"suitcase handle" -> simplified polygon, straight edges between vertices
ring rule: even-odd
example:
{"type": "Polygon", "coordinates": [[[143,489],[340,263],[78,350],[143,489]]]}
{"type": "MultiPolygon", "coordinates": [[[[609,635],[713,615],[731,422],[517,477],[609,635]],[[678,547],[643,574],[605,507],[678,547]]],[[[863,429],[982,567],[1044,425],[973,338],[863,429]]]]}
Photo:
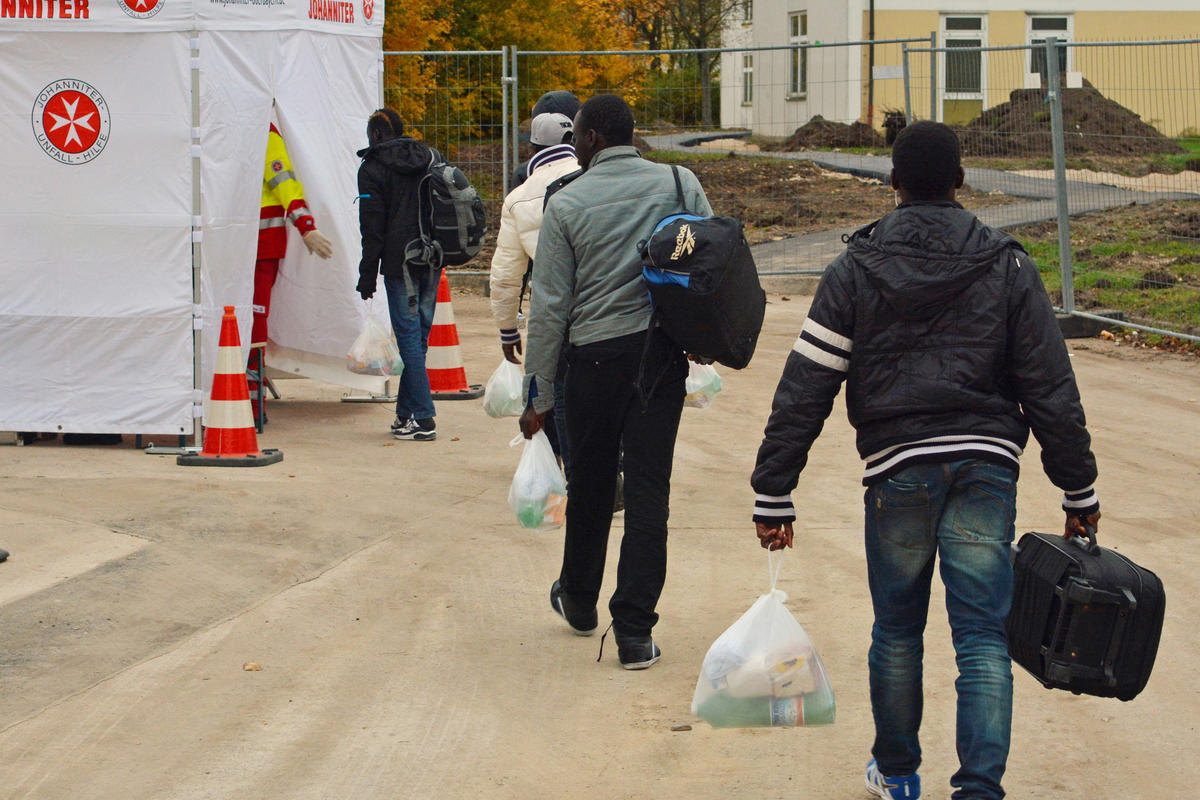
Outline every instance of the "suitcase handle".
{"type": "Polygon", "coordinates": [[[1085,533],[1083,536],[1076,535],[1069,538],[1069,542],[1079,547],[1088,553],[1094,555],[1098,553],[1100,549],[1097,540],[1097,533],[1096,529],[1093,525],[1089,524],[1080,516],[1080,521],[1083,522],[1085,533]]]}

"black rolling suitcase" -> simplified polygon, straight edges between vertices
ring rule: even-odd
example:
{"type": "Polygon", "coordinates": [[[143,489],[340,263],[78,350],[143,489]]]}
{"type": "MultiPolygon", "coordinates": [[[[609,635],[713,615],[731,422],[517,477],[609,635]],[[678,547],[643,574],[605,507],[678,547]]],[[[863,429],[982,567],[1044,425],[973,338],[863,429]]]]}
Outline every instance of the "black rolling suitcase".
{"type": "Polygon", "coordinates": [[[1060,536],[1029,532],[1021,537],[1014,563],[1014,595],[1007,626],[1010,656],[1047,688],[1062,688],[1076,693],[1130,700],[1145,687],[1155,660],[1164,616],[1165,596],[1160,578],[1118,553],[1096,545],[1095,537],[1064,539],[1060,536]]]}

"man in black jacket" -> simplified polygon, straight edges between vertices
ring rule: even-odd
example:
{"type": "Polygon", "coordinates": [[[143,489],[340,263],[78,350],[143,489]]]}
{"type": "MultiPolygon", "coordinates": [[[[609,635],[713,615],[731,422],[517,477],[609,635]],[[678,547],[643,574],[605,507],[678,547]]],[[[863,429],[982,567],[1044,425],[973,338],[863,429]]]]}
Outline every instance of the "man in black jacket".
{"type": "Polygon", "coordinates": [[[368,120],[367,132],[370,146],[357,152],[363,160],[358,171],[359,207],[362,253],[356,290],[365,301],[375,294],[378,273],[383,275],[391,322],[404,368],[397,393],[396,416],[391,427],[395,439],[428,442],[436,439],[435,412],[425,360],[441,274],[441,257],[423,242],[419,214],[430,212],[422,210],[419,193],[422,179],[437,152],[422,142],[403,135],[403,121],[393,109],[378,109],[368,120]]]}
{"type": "Polygon", "coordinates": [[[951,779],[954,800],[999,798],[1010,741],[1012,679],[1004,626],[1012,598],[1011,543],[1013,539],[1018,462],[1031,428],[1041,446],[1044,471],[1063,492],[1067,537],[1098,521],[1099,507],[1093,486],[1097,472],[1078,392],[1065,344],[1035,264],[1014,239],[983,224],[953,200],[964,179],[955,132],[940,123],[920,122],[901,131],[894,144],[892,181],[899,208],[851,236],[847,250],[826,270],[780,380],[752,479],[757,537],[768,550],[792,545],[795,514],[790,495],[843,380],[847,380],[847,405],[865,467],[866,557],[875,618],[868,660],[876,736],[866,774],[867,789],[879,798],[919,797],[922,647],[935,554],[939,559],[958,666],[957,749],[961,766],[951,779]]]}

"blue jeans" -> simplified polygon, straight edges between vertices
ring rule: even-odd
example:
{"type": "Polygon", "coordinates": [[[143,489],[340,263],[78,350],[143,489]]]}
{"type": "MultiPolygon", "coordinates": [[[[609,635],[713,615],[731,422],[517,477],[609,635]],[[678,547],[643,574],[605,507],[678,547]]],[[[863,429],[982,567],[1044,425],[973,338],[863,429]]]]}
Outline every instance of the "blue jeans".
{"type": "Polygon", "coordinates": [[[913,465],[866,489],[866,561],[875,619],[868,659],[871,697],[876,733],[872,753],[885,776],[914,773],[921,762],[919,733],[923,704],[922,675],[923,641],[935,555],[939,558],[958,669],[956,742],[960,768],[952,777],[953,798],[1003,798],[1001,782],[1009,749],[1012,699],[1012,676],[1004,623],[1011,605],[1013,580],[1009,552],[1014,533],[1016,471],[993,463],[973,460],[913,465]]]}
{"type": "Polygon", "coordinates": [[[388,302],[390,319],[404,367],[397,392],[396,415],[402,422],[411,417],[421,420],[434,418],[435,412],[425,361],[425,357],[436,304],[436,299],[441,271],[421,268],[411,270],[411,279],[418,299],[415,309],[409,306],[404,276],[384,276],[384,284],[388,302]]]}

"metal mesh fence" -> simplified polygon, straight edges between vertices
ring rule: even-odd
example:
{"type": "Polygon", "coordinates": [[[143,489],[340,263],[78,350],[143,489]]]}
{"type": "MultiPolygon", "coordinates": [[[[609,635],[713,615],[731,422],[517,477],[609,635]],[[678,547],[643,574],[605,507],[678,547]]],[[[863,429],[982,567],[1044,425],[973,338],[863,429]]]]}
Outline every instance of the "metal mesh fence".
{"type": "MultiPolygon", "coordinates": [[[[862,76],[869,73],[869,47],[864,43],[821,43],[809,40],[804,14],[789,15],[793,45],[682,51],[556,53],[534,52],[518,54],[516,110],[524,120],[539,96],[547,90],[570,88],[583,98],[606,91],[620,95],[632,105],[637,125],[638,143],[649,159],[683,164],[698,174],[716,212],[741,218],[764,273],[819,272],[841,250],[841,234],[882,215],[891,207],[892,194],[885,185],[887,144],[881,130],[861,121],[872,87],[862,76]],[[861,180],[847,182],[852,173],[861,180]]],[[[900,67],[902,46],[914,40],[882,40],[874,43],[874,62],[900,67]]],[[[890,100],[881,92],[876,100],[880,121],[890,100]]]]}
{"type": "Polygon", "coordinates": [[[445,52],[388,52],[384,54],[384,104],[398,111],[406,125],[406,132],[422,139],[440,151],[466,174],[483,198],[493,237],[506,187],[508,115],[505,78],[507,51],[449,51],[445,52]]]}
{"type": "Polygon", "coordinates": [[[1028,199],[1029,203],[1010,206],[986,221],[1010,227],[1037,259],[1052,296],[1064,310],[1086,316],[1117,317],[1152,330],[1194,337],[1200,331],[1200,40],[1165,42],[1087,43],[1056,42],[1009,48],[914,48],[907,52],[909,111],[915,119],[934,116],[958,129],[969,185],[1028,199]]]}
{"type": "MultiPolygon", "coordinates": [[[[385,53],[386,103],[399,109],[410,128],[459,163],[484,196],[493,233],[512,169],[531,155],[526,135],[532,106],[545,91],[569,89],[582,99],[604,92],[619,94],[635,109],[637,144],[649,159],[684,164],[698,174],[716,211],[743,219],[762,274],[819,273],[844,247],[840,236],[892,209],[888,120],[937,118],[959,129],[968,187],[959,200],[989,224],[1010,229],[1037,258],[1052,297],[1063,309],[1083,315],[1115,313],[1131,323],[1189,336],[1200,335],[1200,54],[1200,40],[1109,44],[1076,42],[983,48],[952,41],[931,48],[929,38],[875,42],[833,43],[808,41],[803,18],[792,14],[789,46],[690,51],[540,52],[385,53]]],[[[487,269],[489,248],[471,267],[487,269]]]]}
{"type": "MultiPolygon", "coordinates": [[[[864,43],[805,43],[784,47],[678,51],[518,52],[511,48],[493,53],[385,53],[387,103],[399,106],[411,129],[454,157],[481,190],[495,221],[513,167],[529,158],[528,125],[533,104],[547,91],[569,89],[582,99],[607,91],[624,97],[634,109],[639,147],[649,159],[684,164],[699,175],[717,212],[742,218],[764,274],[819,273],[842,249],[841,235],[882,215],[892,207],[892,192],[885,184],[889,167],[883,132],[860,121],[873,87],[860,78],[869,71],[869,47],[864,43]]],[[[902,85],[899,74],[902,45],[927,39],[875,42],[875,63],[894,67],[892,79],[875,83],[880,120],[888,107],[895,109],[902,85]]],[[[472,267],[487,267],[487,247],[472,267]]]]}

